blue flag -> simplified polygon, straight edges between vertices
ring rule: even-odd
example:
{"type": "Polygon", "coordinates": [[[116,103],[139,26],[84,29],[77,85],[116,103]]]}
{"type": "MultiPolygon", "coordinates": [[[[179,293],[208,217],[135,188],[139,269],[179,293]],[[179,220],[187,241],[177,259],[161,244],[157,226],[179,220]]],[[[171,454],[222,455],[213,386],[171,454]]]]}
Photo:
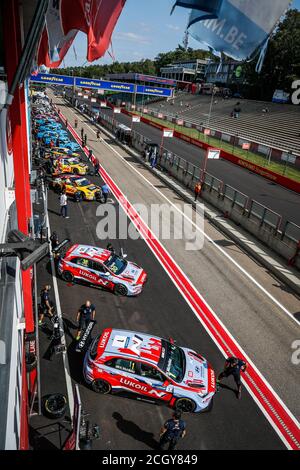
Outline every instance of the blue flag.
{"type": "MultiPolygon", "coordinates": [[[[210,19],[200,18],[198,9],[194,8],[191,12],[188,25],[190,35],[217,55],[225,54],[236,60],[242,61],[253,57],[253,54],[266,45],[269,36],[275,27],[278,21],[290,4],[290,0],[222,0],[216,17],[210,19]]],[[[215,4],[215,2],[208,1],[200,3],[215,4]]],[[[193,3],[191,2],[182,2],[185,3],[193,3]]]]}
{"type": "Polygon", "coordinates": [[[216,18],[221,6],[223,0],[209,0],[211,1],[205,0],[177,0],[172,8],[171,15],[174,10],[176,6],[197,10],[197,15],[198,19],[194,21],[198,21],[206,19],[216,18]]]}

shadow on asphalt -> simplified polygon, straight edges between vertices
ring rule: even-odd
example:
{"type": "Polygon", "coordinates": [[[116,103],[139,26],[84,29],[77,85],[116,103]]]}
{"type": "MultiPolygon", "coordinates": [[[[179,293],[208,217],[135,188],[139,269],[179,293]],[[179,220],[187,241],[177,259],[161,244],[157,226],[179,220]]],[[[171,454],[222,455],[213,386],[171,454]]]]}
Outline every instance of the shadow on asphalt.
{"type": "Polygon", "coordinates": [[[148,446],[153,449],[158,449],[158,442],[153,438],[154,434],[143,430],[137,425],[134,422],[124,419],[120,413],[115,412],[111,415],[116,421],[116,425],[119,430],[123,433],[128,435],[132,437],[136,440],[142,442],[148,446]]]}
{"type": "Polygon", "coordinates": [[[35,428],[29,427],[30,433],[29,431],[30,446],[35,450],[61,450],[63,447],[70,430],[61,423],[62,422],[56,421],[58,422],[52,422],[49,424],[35,428]]]}

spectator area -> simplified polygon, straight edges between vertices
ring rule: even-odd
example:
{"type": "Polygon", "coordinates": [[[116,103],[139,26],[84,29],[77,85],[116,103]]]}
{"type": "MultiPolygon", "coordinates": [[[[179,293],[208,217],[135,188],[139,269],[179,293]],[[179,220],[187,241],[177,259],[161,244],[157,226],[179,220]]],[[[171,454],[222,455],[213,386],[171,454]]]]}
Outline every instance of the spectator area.
{"type": "Polygon", "coordinates": [[[267,102],[255,101],[234,98],[224,99],[221,97],[214,97],[213,101],[211,117],[209,119],[209,112],[211,101],[211,95],[193,95],[186,93],[180,93],[173,101],[156,103],[149,106],[149,109],[176,116],[194,124],[207,126],[215,130],[234,135],[256,142],[295,153],[300,154],[300,106],[289,104],[279,104],[267,102]],[[231,117],[231,113],[239,101],[241,111],[238,118],[231,117]],[[267,113],[262,111],[267,108],[267,113]]]}

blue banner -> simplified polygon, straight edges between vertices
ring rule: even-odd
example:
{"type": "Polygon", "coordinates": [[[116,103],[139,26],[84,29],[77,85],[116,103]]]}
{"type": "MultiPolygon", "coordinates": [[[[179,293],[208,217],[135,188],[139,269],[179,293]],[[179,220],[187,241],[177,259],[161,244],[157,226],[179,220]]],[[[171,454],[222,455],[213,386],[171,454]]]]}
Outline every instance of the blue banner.
{"type": "Polygon", "coordinates": [[[158,87],[146,86],[138,85],[137,88],[137,94],[142,94],[158,96],[167,97],[172,97],[173,95],[173,89],[169,88],[162,88],[158,87]]]}
{"type": "Polygon", "coordinates": [[[106,81],[94,79],[84,78],[80,78],[76,77],[75,80],[75,86],[86,88],[101,89],[109,91],[123,92],[134,93],[134,84],[117,82],[106,81]]]}
{"type": "Polygon", "coordinates": [[[50,74],[39,74],[35,75],[31,75],[30,80],[30,81],[35,82],[50,84],[57,85],[73,86],[74,82],[74,77],[60,75],[50,74]]]}
{"type": "MultiPolygon", "coordinates": [[[[264,45],[279,19],[289,5],[290,0],[223,0],[216,18],[212,19],[204,19],[199,16],[199,10],[193,9],[190,16],[189,23],[190,26],[189,31],[192,37],[211,50],[219,56],[223,53],[237,60],[245,60],[251,58],[256,51],[264,45]]],[[[207,1],[207,3],[215,3],[207,1]]]]}

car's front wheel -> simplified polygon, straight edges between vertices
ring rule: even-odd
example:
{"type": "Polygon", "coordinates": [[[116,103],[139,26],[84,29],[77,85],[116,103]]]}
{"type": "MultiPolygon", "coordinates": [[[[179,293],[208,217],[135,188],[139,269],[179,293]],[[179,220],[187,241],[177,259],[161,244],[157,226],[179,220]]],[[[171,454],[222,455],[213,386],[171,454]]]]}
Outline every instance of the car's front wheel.
{"type": "Polygon", "coordinates": [[[72,282],[74,281],[74,277],[72,273],[69,271],[63,271],[62,276],[63,279],[67,282],[72,282]]]}
{"type": "Polygon", "coordinates": [[[196,404],[192,399],[186,398],[181,398],[177,399],[174,406],[177,411],[185,412],[189,412],[190,413],[194,412],[196,408],[196,404]]]}
{"type": "Polygon", "coordinates": [[[128,291],[127,287],[121,284],[116,284],[118,285],[115,285],[114,289],[114,293],[117,295],[126,296],[128,295],[128,291]]]}
{"type": "Polygon", "coordinates": [[[73,169],[73,174],[79,175],[77,174],[79,174],[79,170],[76,168],[73,169]]]}
{"type": "Polygon", "coordinates": [[[99,379],[92,381],[91,386],[92,390],[100,394],[109,394],[111,391],[111,386],[107,381],[99,379]]]}

